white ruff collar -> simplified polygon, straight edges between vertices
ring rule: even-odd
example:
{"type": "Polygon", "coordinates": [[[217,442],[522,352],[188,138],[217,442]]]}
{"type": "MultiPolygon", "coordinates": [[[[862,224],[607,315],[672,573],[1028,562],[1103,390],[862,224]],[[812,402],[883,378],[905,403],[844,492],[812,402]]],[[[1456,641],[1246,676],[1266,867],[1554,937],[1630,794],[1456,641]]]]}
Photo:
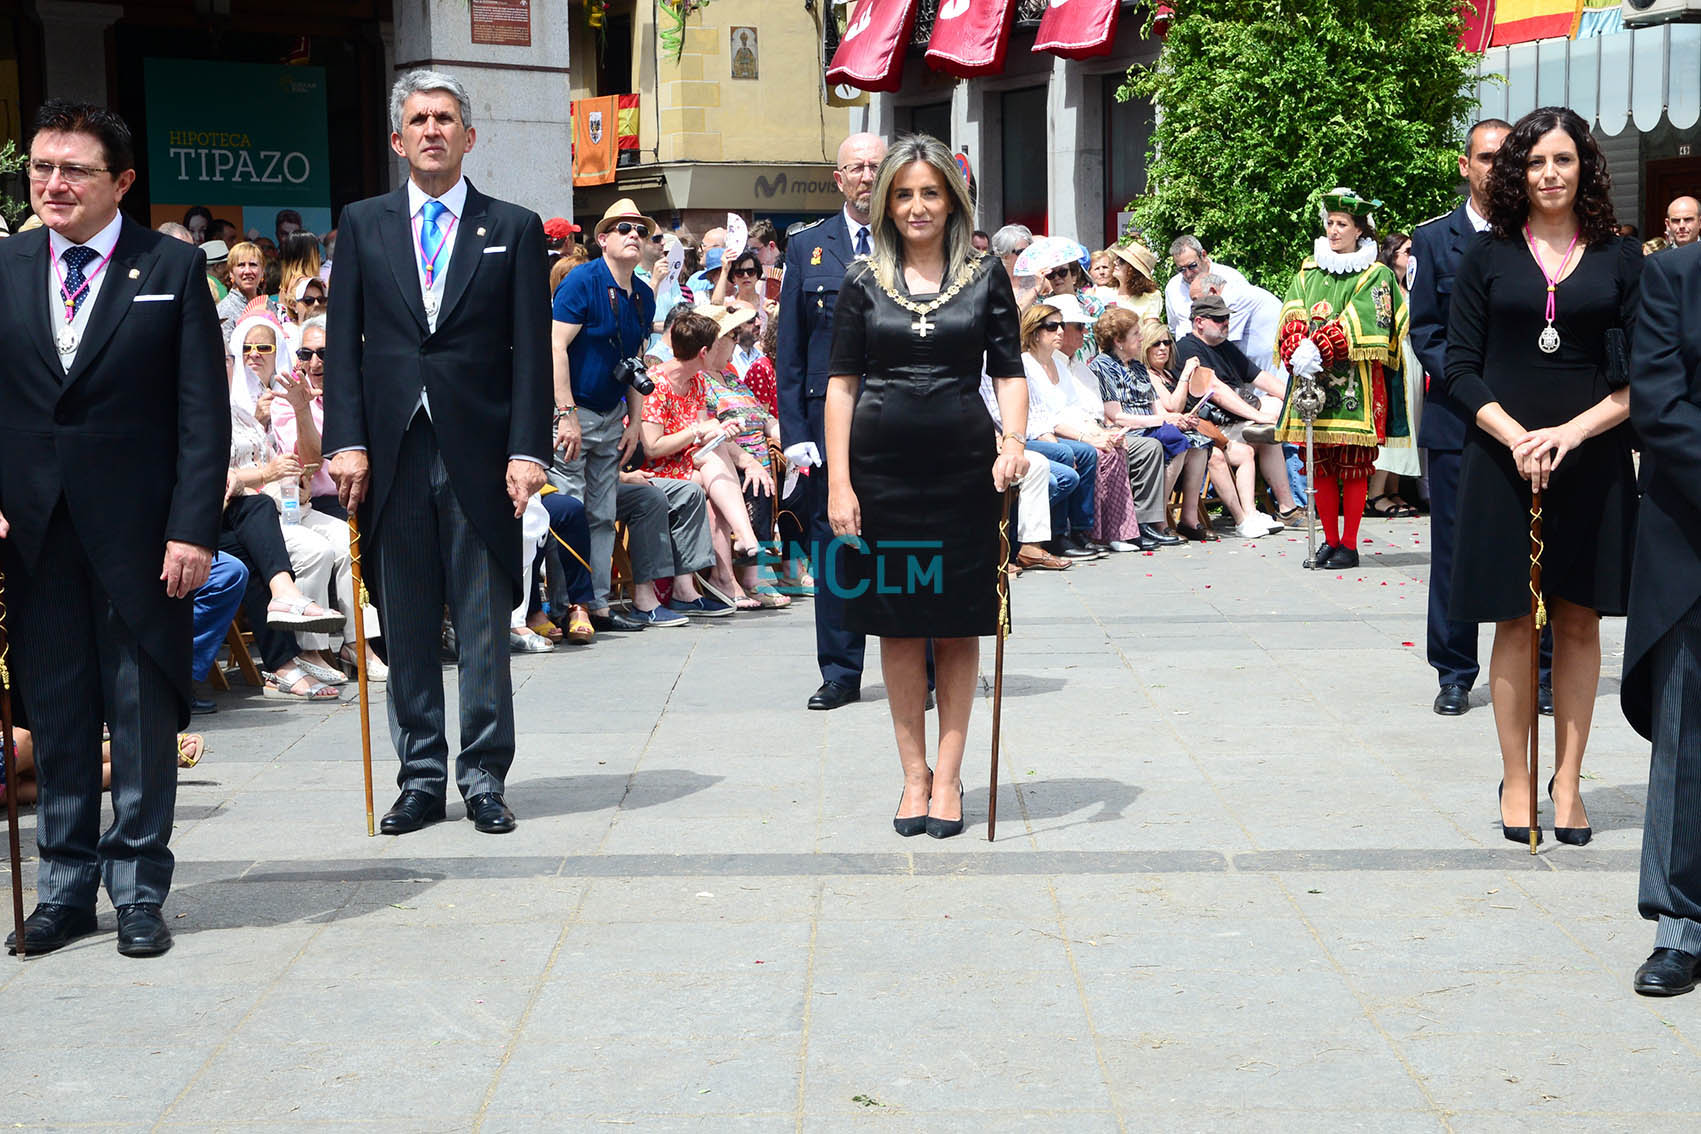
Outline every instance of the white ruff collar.
{"type": "Polygon", "coordinates": [[[1314,259],[1320,269],[1331,274],[1340,275],[1357,274],[1370,267],[1377,259],[1377,245],[1368,238],[1361,239],[1355,252],[1347,254],[1337,253],[1330,248],[1326,237],[1318,237],[1314,243],[1314,259]]]}

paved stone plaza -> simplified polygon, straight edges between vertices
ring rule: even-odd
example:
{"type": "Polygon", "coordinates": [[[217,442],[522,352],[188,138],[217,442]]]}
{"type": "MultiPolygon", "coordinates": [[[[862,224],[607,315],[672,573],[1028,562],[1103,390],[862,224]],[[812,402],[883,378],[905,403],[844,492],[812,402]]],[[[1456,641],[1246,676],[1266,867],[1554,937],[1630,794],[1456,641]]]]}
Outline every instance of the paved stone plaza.
{"type": "MultiPolygon", "coordinates": [[[[1320,577],[1300,570],[1304,534],[1114,558],[1015,583],[1016,634],[1009,643],[999,841],[986,843],[988,702],[974,715],[965,836],[900,840],[889,826],[901,785],[874,656],[861,704],[823,715],[801,708],[816,682],[808,605],[515,660],[519,753],[508,787],[520,830],[495,838],[453,821],[395,840],[364,835],[357,707],[292,706],[232,693],[205,725],[212,753],[181,781],[172,953],[147,962],[117,957],[103,897],[101,934],[24,965],[0,955],[0,1121],[24,1127],[423,1130],[1374,1130],[1692,1130],[1701,1116],[1701,994],[1664,1002],[1635,997],[1628,982],[1653,940],[1634,908],[1647,753],[1616,708],[1622,623],[1612,623],[1584,794],[1598,836],[1585,850],[1545,842],[1537,858],[1500,838],[1494,795],[1498,766],[1484,688],[1464,719],[1433,716],[1434,679],[1423,658],[1427,530],[1409,521],[1369,524],[1364,568],[1320,577]]],[[[393,798],[394,759],[376,700],[378,810],[393,798]]]]}

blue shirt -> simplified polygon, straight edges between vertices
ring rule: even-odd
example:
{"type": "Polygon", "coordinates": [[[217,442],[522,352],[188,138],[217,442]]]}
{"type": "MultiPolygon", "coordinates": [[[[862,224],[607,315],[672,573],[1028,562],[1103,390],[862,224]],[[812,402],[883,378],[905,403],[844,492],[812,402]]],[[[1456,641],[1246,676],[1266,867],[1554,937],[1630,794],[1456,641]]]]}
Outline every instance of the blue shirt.
{"type": "Polygon", "coordinates": [[[553,298],[553,317],[556,322],[580,325],[581,329],[567,349],[574,400],[600,415],[609,412],[623,400],[626,387],[613,378],[613,368],[620,359],[641,356],[655,317],[655,301],[650,287],[635,276],[630,295],[619,289],[605,260],[600,257],[571,271],[558,287],[553,298]],[[610,304],[610,288],[614,295],[614,305],[610,304]],[[615,340],[618,324],[618,346],[615,340]]]}

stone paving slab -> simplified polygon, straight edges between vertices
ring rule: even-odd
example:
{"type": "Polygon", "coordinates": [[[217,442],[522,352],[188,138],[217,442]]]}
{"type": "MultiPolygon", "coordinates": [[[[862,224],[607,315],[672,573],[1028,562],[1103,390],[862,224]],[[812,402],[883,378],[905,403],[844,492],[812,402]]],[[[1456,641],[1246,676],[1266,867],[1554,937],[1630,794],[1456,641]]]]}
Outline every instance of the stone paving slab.
{"type": "MultiPolygon", "coordinates": [[[[800,708],[815,683],[808,605],[515,660],[518,753],[508,792],[522,823],[508,838],[478,836],[451,803],[450,821],[397,840],[364,835],[356,706],[280,705],[237,691],[202,721],[212,754],[180,780],[172,953],[145,963],[116,956],[104,899],[101,934],[23,965],[0,957],[2,1122],[28,1129],[490,1131],[635,1127],[649,1131],[1142,1130],[1462,1131],[1549,1128],[1601,1131],[1693,1127],[1701,1116],[1701,999],[1641,1000],[1628,984],[1652,937],[1634,910],[1647,754],[1615,706],[1623,624],[1611,621],[1585,787],[1596,843],[1528,853],[1500,838],[1492,791],[1499,772],[1485,689],[1463,719],[1437,719],[1422,649],[1428,535],[1421,523],[1372,521],[1362,568],[1318,576],[1301,571],[1302,535],[1124,556],[1018,580],[1008,663],[998,842],[986,843],[988,705],[972,721],[964,838],[900,840],[889,827],[899,781],[875,652],[860,704],[822,715],[800,708]]],[[[381,690],[374,699],[377,804],[388,806],[394,775],[381,690]]]]}

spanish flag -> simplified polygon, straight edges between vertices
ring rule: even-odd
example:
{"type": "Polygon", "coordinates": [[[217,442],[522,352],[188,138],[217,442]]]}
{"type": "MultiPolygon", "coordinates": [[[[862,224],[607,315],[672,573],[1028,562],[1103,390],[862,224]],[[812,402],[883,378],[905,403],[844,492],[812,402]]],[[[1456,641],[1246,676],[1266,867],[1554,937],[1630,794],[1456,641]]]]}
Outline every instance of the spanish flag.
{"type": "Polygon", "coordinates": [[[1584,0],[1497,0],[1494,11],[1494,31],[1491,46],[1502,46],[1549,38],[1569,38],[1574,34],[1584,0]]]}

